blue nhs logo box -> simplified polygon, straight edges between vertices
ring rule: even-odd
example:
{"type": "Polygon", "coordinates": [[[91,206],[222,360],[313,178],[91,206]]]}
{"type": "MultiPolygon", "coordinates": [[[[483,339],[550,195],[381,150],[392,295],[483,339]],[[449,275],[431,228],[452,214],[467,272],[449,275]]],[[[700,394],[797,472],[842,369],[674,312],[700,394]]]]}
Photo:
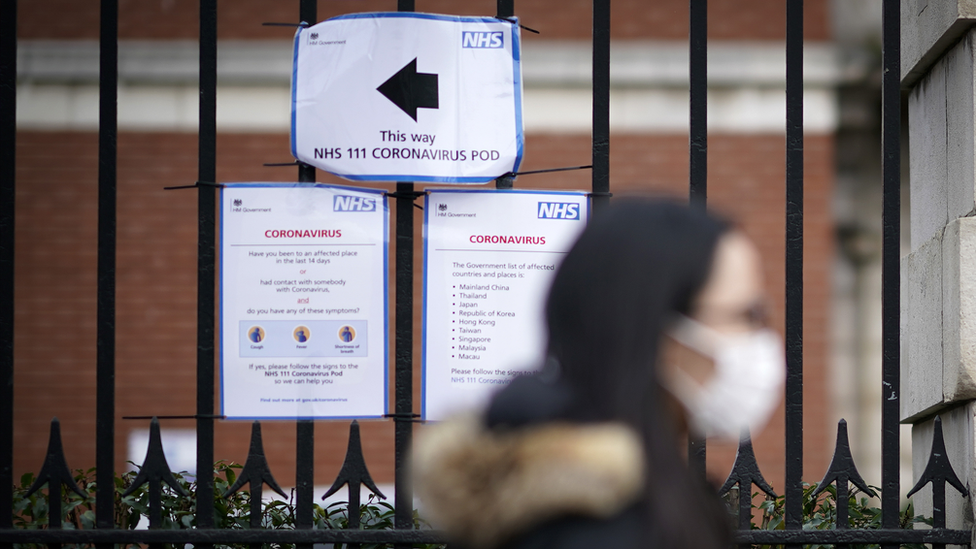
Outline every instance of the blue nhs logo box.
{"type": "Polygon", "coordinates": [[[576,203],[550,202],[538,202],[538,219],[555,219],[580,220],[580,205],[576,203]]]}
{"type": "Polygon", "coordinates": [[[335,212],[371,212],[376,211],[376,199],[364,197],[344,195],[335,195],[333,204],[335,212]]]}
{"type": "Polygon", "coordinates": [[[476,32],[466,31],[462,33],[462,48],[503,48],[503,32],[476,32]]]}

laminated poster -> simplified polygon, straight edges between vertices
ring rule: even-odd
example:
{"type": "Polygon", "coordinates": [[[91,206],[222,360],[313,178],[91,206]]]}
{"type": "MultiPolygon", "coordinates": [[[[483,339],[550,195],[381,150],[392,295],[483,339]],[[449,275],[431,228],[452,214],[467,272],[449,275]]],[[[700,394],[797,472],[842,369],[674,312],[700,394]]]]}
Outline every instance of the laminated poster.
{"type": "Polygon", "coordinates": [[[523,149],[522,94],[518,21],[486,17],[466,17],[416,13],[349,13],[297,31],[294,41],[294,64],[292,78],[292,154],[301,161],[350,180],[443,182],[464,184],[487,182],[504,174],[518,171],[523,149]]]}
{"type": "Polygon", "coordinates": [[[315,184],[238,183],[225,185],[221,192],[220,301],[221,411],[231,419],[380,417],[387,412],[387,256],[388,210],[383,192],[315,184]]]}
{"type": "Polygon", "coordinates": [[[430,191],[425,205],[425,231],[423,377],[423,417],[429,420],[442,420],[455,413],[483,405],[492,393],[517,376],[536,371],[542,364],[545,342],[543,306],[554,272],[588,221],[589,201],[584,192],[486,191],[430,191]]]}

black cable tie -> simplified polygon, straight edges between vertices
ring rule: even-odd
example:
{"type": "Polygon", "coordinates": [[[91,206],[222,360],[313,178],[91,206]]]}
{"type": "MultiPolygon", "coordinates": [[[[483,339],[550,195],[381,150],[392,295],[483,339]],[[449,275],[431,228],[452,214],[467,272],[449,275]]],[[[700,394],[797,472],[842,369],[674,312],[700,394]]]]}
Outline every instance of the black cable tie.
{"type": "Polygon", "coordinates": [[[383,418],[390,418],[396,421],[402,422],[423,423],[426,421],[421,419],[419,414],[409,413],[391,413],[389,414],[384,414],[383,418]]]}
{"type": "Polygon", "coordinates": [[[227,416],[223,415],[207,414],[198,414],[194,415],[176,415],[138,416],[123,416],[122,420],[144,420],[156,418],[159,419],[226,419],[227,416]]]}
{"type": "MultiPolygon", "coordinates": [[[[517,25],[522,29],[535,34],[541,34],[540,31],[527,27],[521,24],[517,25]]],[[[515,21],[509,18],[501,17],[494,17],[499,20],[504,21],[515,24],[515,21]]]]}
{"type": "Polygon", "coordinates": [[[299,27],[306,28],[310,25],[306,22],[295,23],[277,22],[263,22],[261,26],[278,27],[299,27]]]}
{"type": "Polygon", "coordinates": [[[589,197],[603,197],[601,196],[612,197],[614,193],[601,191],[596,191],[594,192],[590,192],[586,194],[589,197]]]}
{"type": "Polygon", "coordinates": [[[263,166],[266,167],[283,167],[306,166],[311,166],[308,164],[303,162],[296,160],[292,162],[274,163],[264,163],[263,166]]]}
{"type": "Polygon", "coordinates": [[[165,190],[175,190],[195,188],[206,186],[214,187],[218,188],[222,188],[225,186],[223,184],[211,182],[198,181],[191,185],[173,186],[162,188],[165,190]]]}
{"type": "Polygon", "coordinates": [[[558,168],[554,168],[538,170],[515,172],[508,172],[499,176],[499,178],[510,177],[515,177],[521,175],[529,175],[533,174],[557,172],[587,169],[592,169],[592,165],[587,165],[583,166],[568,167],[558,168]]]}

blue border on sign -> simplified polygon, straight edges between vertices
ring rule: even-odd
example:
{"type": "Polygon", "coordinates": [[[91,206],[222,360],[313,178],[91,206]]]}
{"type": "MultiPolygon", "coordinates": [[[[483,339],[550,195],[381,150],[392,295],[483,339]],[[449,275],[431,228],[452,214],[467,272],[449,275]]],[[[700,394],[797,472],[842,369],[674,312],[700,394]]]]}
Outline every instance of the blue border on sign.
{"type": "Polygon", "coordinates": [[[495,180],[499,176],[489,177],[451,177],[429,176],[403,175],[347,175],[335,172],[328,172],[338,176],[353,181],[378,182],[401,182],[405,181],[414,182],[441,183],[454,183],[471,184],[488,183],[495,180]]]}
{"type": "Polygon", "coordinates": [[[418,12],[363,12],[361,13],[355,13],[339,15],[325,20],[330,21],[349,19],[388,18],[407,18],[437,20],[460,22],[513,22],[509,19],[502,19],[494,17],[480,16],[458,16],[418,12]]]}
{"type": "Polygon", "coordinates": [[[426,189],[424,206],[423,241],[422,328],[423,334],[421,364],[422,373],[421,378],[421,420],[430,421],[427,417],[427,375],[428,371],[427,362],[427,326],[429,318],[427,310],[428,280],[428,259],[429,245],[428,230],[430,206],[430,196],[435,193],[470,193],[527,194],[550,195],[570,195],[577,196],[582,195],[587,199],[583,201],[586,214],[585,223],[589,224],[591,201],[588,191],[552,191],[512,189],[499,190],[495,189],[426,189]]]}
{"type": "Polygon", "coordinates": [[[430,206],[430,192],[427,192],[424,197],[424,218],[422,227],[423,255],[422,312],[422,320],[421,327],[422,333],[421,366],[422,370],[421,379],[421,419],[426,418],[427,389],[427,368],[426,364],[427,352],[427,326],[428,316],[427,312],[428,294],[428,252],[429,248],[428,237],[428,229],[430,206]]]}
{"type": "Polygon", "coordinates": [[[515,104],[516,126],[517,152],[516,157],[511,172],[517,173],[522,161],[524,146],[524,132],[522,116],[522,89],[520,60],[520,31],[516,17],[512,26],[512,34],[513,77],[515,104]]]}
{"type": "MultiPolygon", "coordinates": [[[[357,419],[376,419],[386,417],[389,412],[389,285],[388,276],[389,266],[388,262],[389,250],[389,206],[385,199],[377,201],[383,204],[383,295],[383,333],[384,341],[383,364],[383,415],[333,416],[329,415],[315,416],[240,416],[226,417],[230,420],[283,420],[287,421],[311,419],[332,419],[336,420],[357,419]]],[[[282,188],[309,187],[333,189],[383,195],[384,199],[387,193],[383,190],[331,184],[309,183],[240,182],[222,184],[220,191],[220,236],[219,247],[220,251],[219,266],[221,276],[218,294],[220,303],[218,324],[220,328],[219,346],[220,376],[220,405],[221,415],[225,415],[224,366],[224,336],[225,332],[223,324],[224,316],[223,311],[224,301],[223,296],[224,250],[224,209],[226,205],[223,192],[227,188],[282,188]]]]}
{"type": "Polygon", "coordinates": [[[294,39],[293,58],[293,64],[291,84],[291,110],[290,147],[292,156],[297,159],[296,124],[297,91],[299,40],[304,27],[299,27],[296,31],[294,39]]]}
{"type": "MultiPolygon", "coordinates": [[[[341,15],[324,20],[315,25],[330,21],[350,19],[407,18],[470,23],[510,23],[512,27],[511,36],[512,44],[514,96],[515,100],[516,134],[516,155],[511,172],[517,172],[522,162],[524,151],[524,133],[522,111],[522,98],[520,36],[517,16],[508,19],[479,16],[455,16],[415,12],[366,12],[341,15]]],[[[347,180],[358,182],[399,182],[406,181],[428,183],[486,184],[503,175],[461,177],[439,176],[423,176],[403,174],[391,175],[368,174],[362,175],[353,175],[336,172],[317,166],[322,170],[347,180]]],[[[297,80],[299,37],[304,28],[300,27],[296,32],[294,46],[291,99],[291,154],[297,160],[296,126],[297,80]]]]}

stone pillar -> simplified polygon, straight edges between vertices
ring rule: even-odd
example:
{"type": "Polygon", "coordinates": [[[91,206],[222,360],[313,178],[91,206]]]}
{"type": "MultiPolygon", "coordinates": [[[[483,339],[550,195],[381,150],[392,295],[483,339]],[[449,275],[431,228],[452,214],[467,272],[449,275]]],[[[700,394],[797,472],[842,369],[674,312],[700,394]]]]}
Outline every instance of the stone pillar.
{"type": "MultiPolygon", "coordinates": [[[[947,487],[946,515],[948,528],[971,528],[973,522],[972,495],[976,485],[976,292],[976,145],[976,101],[974,44],[976,40],[976,0],[901,0],[902,42],[901,74],[903,89],[908,91],[910,184],[910,253],[902,259],[901,420],[912,425],[913,477],[917,481],[929,458],[935,415],[941,415],[949,460],[961,481],[971,488],[971,497],[965,500],[952,487],[947,487]]],[[[931,488],[925,487],[913,497],[917,512],[932,517],[931,488]]],[[[912,486],[902,486],[904,493],[912,486]]]]}

